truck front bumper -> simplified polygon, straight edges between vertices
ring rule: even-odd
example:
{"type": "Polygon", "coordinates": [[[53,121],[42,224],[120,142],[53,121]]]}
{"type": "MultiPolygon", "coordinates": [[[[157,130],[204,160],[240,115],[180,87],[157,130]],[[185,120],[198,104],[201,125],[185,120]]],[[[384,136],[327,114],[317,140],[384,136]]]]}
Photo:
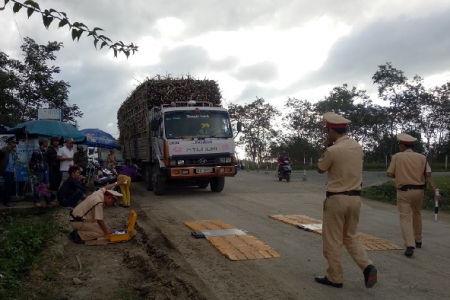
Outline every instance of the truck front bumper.
{"type": "Polygon", "coordinates": [[[230,177],[235,176],[237,171],[235,165],[231,166],[225,166],[191,167],[173,167],[165,169],[168,178],[173,179],[190,179],[194,178],[217,177],[230,177]]]}

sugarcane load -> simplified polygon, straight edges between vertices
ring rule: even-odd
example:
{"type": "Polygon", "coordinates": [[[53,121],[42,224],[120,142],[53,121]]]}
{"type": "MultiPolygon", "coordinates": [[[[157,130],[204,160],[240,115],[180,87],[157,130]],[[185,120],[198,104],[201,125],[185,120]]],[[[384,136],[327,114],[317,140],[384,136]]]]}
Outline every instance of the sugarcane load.
{"type": "MultiPolygon", "coordinates": [[[[212,80],[200,80],[189,77],[174,78],[157,76],[141,83],[122,104],[118,111],[118,124],[124,159],[136,162],[140,169],[142,177],[148,184],[148,190],[152,190],[157,195],[163,195],[166,191],[166,186],[175,185],[186,185],[197,186],[202,189],[209,187],[214,192],[220,192],[224,189],[225,177],[236,176],[236,161],[234,135],[228,111],[221,106],[221,94],[218,84],[212,80]]],[[[240,131],[239,123],[236,130],[240,131]]]]}

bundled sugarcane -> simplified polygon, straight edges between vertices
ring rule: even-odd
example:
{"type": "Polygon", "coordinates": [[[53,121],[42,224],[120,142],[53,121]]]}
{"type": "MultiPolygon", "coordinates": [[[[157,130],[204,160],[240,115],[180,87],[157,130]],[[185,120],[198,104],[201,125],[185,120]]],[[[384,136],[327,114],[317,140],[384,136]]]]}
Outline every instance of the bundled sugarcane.
{"type": "Polygon", "coordinates": [[[186,102],[190,100],[211,102],[215,105],[220,105],[221,101],[221,93],[216,81],[204,79],[203,80],[195,79],[190,76],[178,78],[158,76],[152,78],[148,78],[136,88],[120,107],[117,114],[120,137],[121,141],[132,139],[134,137],[143,137],[148,136],[147,127],[148,117],[148,110],[153,107],[174,102],[186,102]]]}

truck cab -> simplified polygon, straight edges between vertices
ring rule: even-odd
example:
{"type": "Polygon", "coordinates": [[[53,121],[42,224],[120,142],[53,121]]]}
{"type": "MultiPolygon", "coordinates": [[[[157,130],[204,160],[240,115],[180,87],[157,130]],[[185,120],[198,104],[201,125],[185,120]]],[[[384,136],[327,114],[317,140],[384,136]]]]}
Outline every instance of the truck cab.
{"type": "Polygon", "coordinates": [[[149,168],[149,190],[153,190],[156,195],[164,195],[166,184],[181,185],[195,185],[202,189],[210,186],[212,192],[220,192],[224,189],[225,177],[235,176],[237,171],[236,166],[235,146],[233,132],[228,111],[224,108],[216,106],[209,102],[194,101],[179,102],[153,107],[149,112],[150,137],[151,153],[149,168]]]}

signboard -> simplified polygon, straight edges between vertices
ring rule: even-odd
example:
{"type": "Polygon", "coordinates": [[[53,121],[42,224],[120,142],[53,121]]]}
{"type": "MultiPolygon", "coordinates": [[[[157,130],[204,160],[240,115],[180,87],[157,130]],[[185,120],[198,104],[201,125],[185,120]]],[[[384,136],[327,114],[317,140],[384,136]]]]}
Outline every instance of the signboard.
{"type": "Polygon", "coordinates": [[[62,120],[62,114],[61,109],[38,109],[38,119],[53,120],[63,121],[62,120]]]}
{"type": "Polygon", "coordinates": [[[38,139],[28,139],[28,141],[24,140],[21,139],[17,145],[16,150],[18,158],[17,177],[17,181],[26,181],[28,180],[27,175],[27,171],[29,159],[30,159],[32,154],[35,149],[39,148],[38,139]]]}

